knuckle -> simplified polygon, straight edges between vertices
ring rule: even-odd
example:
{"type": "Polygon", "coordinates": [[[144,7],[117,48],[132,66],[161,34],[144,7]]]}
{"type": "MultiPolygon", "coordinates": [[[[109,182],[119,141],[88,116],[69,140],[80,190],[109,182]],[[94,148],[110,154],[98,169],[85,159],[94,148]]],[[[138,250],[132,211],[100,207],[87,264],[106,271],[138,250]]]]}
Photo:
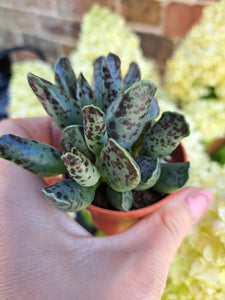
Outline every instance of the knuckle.
{"type": "Polygon", "coordinates": [[[172,242],[176,244],[176,247],[179,247],[180,243],[183,238],[185,234],[185,227],[181,217],[173,212],[169,211],[161,211],[159,215],[162,225],[167,232],[167,236],[170,240],[170,242],[172,242]]]}

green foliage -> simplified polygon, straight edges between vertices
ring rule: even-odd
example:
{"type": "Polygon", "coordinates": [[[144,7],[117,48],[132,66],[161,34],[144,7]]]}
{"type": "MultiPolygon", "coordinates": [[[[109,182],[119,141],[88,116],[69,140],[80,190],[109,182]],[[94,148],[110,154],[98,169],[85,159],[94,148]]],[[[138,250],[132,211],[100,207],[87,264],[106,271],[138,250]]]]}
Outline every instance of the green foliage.
{"type": "Polygon", "coordinates": [[[164,194],[170,193],[184,185],[188,179],[189,163],[167,162],[171,160],[170,155],[176,148],[182,139],[189,134],[189,127],[185,119],[181,114],[166,111],[159,120],[155,121],[159,113],[157,101],[154,97],[156,90],[156,86],[153,82],[146,80],[140,80],[140,68],[135,62],[131,63],[126,76],[122,79],[119,57],[111,53],[106,57],[99,57],[94,63],[94,75],[92,88],[81,73],[77,78],[67,58],[62,56],[55,65],[55,84],[49,82],[32,74],[28,74],[28,81],[33,91],[53,121],[64,134],[61,144],[65,151],[63,154],[51,146],[34,141],[24,139],[10,135],[3,136],[0,140],[0,156],[12,161],[22,167],[42,176],[49,176],[66,173],[68,178],[43,190],[51,205],[65,211],[79,211],[88,206],[94,199],[96,189],[103,183],[107,185],[106,192],[108,199],[108,204],[117,209],[126,211],[132,208],[133,200],[133,190],[142,191],[152,188],[164,194]]]}

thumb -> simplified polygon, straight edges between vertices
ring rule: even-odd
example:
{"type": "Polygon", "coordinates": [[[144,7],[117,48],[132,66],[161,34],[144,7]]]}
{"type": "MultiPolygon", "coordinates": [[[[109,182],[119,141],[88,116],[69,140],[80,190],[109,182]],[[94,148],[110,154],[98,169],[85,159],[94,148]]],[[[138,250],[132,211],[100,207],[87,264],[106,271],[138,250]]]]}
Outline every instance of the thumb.
{"type": "MultiPolygon", "coordinates": [[[[211,203],[213,198],[211,191],[206,189],[194,188],[189,187],[176,192],[172,198],[153,214],[144,218],[127,230],[122,233],[121,237],[125,238],[126,234],[126,240],[129,244],[131,248],[135,249],[136,253],[139,252],[139,257],[141,257],[141,266],[139,261],[139,269],[141,269],[143,274],[147,274],[145,279],[147,284],[145,285],[152,285],[152,291],[156,291],[156,295],[162,294],[167,278],[170,266],[177,251],[181,243],[193,224],[197,223],[207,210],[211,203]]],[[[154,297],[149,299],[161,299],[156,297],[154,297]]]]}

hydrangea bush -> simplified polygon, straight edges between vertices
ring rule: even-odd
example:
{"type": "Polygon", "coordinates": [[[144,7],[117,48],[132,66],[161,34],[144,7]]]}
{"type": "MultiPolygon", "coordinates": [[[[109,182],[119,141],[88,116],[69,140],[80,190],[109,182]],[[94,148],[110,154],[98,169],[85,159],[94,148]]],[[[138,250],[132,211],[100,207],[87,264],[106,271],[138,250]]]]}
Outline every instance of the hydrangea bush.
{"type": "MultiPolygon", "coordinates": [[[[192,167],[190,171],[190,176],[189,185],[199,187],[205,186],[213,191],[215,200],[211,208],[201,222],[193,228],[184,242],[176,256],[170,271],[168,280],[163,300],[221,300],[225,299],[225,200],[225,166],[221,166],[217,163],[211,161],[209,157],[205,152],[203,144],[201,143],[202,137],[202,132],[191,129],[191,135],[183,142],[192,167]]],[[[160,100],[162,110],[177,110],[176,105],[168,102],[166,98],[160,100]]],[[[185,117],[191,125],[194,125],[195,121],[191,113],[185,117]]]]}
{"type": "Polygon", "coordinates": [[[52,82],[54,78],[54,73],[50,64],[46,62],[39,60],[27,60],[20,62],[14,62],[12,65],[12,76],[10,82],[9,94],[10,96],[9,115],[13,118],[38,116],[47,115],[37,98],[32,91],[27,81],[27,75],[31,70],[36,74],[41,77],[43,77],[52,82]]]}
{"type": "Polygon", "coordinates": [[[203,10],[203,15],[199,23],[191,31],[187,37],[176,51],[173,57],[168,63],[168,68],[166,76],[166,88],[168,93],[172,99],[189,112],[196,110],[195,124],[195,128],[204,132],[207,126],[207,133],[204,137],[204,141],[208,143],[215,139],[225,135],[225,128],[224,124],[225,116],[225,36],[225,24],[224,20],[225,16],[225,0],[221,0],[218,4],[207,7],[203,10]]]}

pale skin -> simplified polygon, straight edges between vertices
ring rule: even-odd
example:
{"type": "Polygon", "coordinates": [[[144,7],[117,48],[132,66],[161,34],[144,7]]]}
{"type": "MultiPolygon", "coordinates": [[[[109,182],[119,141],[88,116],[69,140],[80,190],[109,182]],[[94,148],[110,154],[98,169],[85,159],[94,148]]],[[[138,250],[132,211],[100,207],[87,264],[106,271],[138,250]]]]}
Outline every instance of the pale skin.
{"type": "MultiPolygon", "coordinates": [[[[50,205],[43,195],[41,189],[47,185],[45,180],[5,160],[0,158],[0,299],[51,299],[76,299],[80,300],[99,299],[103,300],[118,299],[147,299],[154,300],[161,299],[165,286],[170,267],[178,248],[191,227],[204,215],[212,200],[212,195],[209,190],[197,188],[185,188],[176,193],[172,200],[164,205],[156,212],[144,218],[122,233],[116,235],[104,237],[95,237],[91,235],[64,212],[59,211],[50,205]]],[[[57,143],[61,134],[46,117],[28,119],[7,120],[0,123],[0,134],[11,133],[24,137],[35,139],[59,147],[57,143]]]]}

